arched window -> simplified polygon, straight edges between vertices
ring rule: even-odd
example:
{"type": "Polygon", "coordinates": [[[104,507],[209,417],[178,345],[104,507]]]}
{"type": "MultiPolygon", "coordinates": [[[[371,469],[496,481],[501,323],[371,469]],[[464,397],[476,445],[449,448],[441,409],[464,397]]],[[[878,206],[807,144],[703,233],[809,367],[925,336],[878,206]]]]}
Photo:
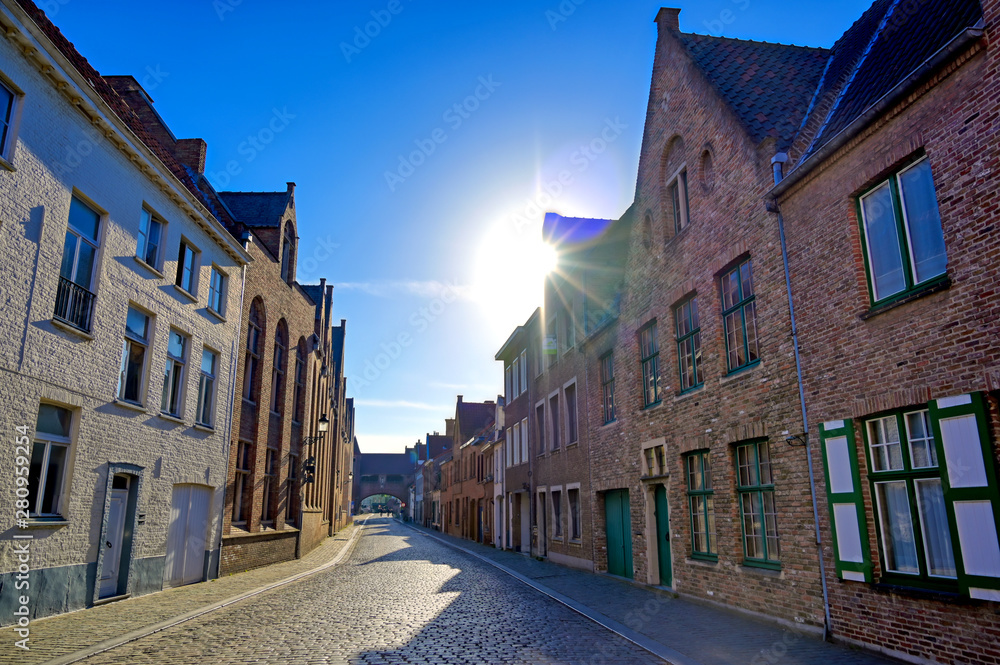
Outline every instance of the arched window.
{"type": "Polygon", "coordinates": [[[666,221],[666,236],[668,240],[688,226],[689,220],[689,207],[686,157],[684,140],[679,137],[674,137],[668,144],[663,156],[661,164],[662,172],[662,184],[664,216],[666,221]]]}
{"type": "Polygon", "coordinates": [[[306,367],[305,363],[306,355],[306,344],[304,338],[300,338],[296,348],[296,353],[294,377],[293,421],[300,423],[304,420],[305,386],[306,376],[306,367]]]}
{"type": "Polygon", "coordinates": [[[295,255],[295,233],[294,228],[290,223],[285,225],[285,230],[283,238],[281,254],[281,276],[284,281],[291,282],[294,278],[294,268],[293,264],[295,255]]]}
{"type": "Polygon", "coordinates": [[[287,363],[288,335],[286,322],[282,319],[278,324],[275,340],[274,351],[274,360],[272,370],[271,399],[271,411],[277,413],[283,413],[285,397],[285,378],[287,363]]]}
{"type": "Polygon", "coordinates": [[[248,326],[245,356],[245,366],[243,386],[243,398],[252,403],[256,404],[259,398],[260,374],[260,354],[263,347],[263,327],[264,319],[261,305],[258,298],[251,305],[248,326]]]}

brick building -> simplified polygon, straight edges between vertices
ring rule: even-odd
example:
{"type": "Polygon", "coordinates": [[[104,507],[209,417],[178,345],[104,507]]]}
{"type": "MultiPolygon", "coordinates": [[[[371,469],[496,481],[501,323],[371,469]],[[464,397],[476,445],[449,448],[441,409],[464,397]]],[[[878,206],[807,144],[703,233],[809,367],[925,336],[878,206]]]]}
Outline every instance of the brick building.
{"type": "Polygon", "coordinates": [[[13,547],[4,548],[0,565],[0,605],[4,624],[17,618],[19,595],[28,595],[27,617],[36,618],[217,576],[231,406],[228,396],[233,382],[238,316],[242,272],[252,257],[191,190],[192,180],[180,162],[146,129],[139,115],[31,2],[4,2],[0,10],[0,86],[6,100],[0,157],[0,281],[4,286],[4,334],[0,336],[0,423],[16,438],[0,455],[12,474],[0,493],[22,521],[13,535],[31,545],[31,590],[14,586],[19,563],[13,547]],[[12,482],[19,467],[28,482],[23,488],[12,482]]]}
{"type": "Polygon", "coordinates": [[[785,155],[777,155],[776,185],[768,196],[786,232],[808,419],[805,436],[819,452],[815,471],[825,482],[821,510],[832,635],[914,662],[992,662],[1000,658],[997,614],[1000,601],[1000,496],[997,488],[1000,376],[1000,300],[996,297],[1000,259],[996,174],[1000,161],[996,119],[1000,103],[1000,61],[996,46],[1000,21],[1000,2],[930,1],[911,6],[877,1],[831,49],[827,76],[815,89],[814,109],[785,155]]]}

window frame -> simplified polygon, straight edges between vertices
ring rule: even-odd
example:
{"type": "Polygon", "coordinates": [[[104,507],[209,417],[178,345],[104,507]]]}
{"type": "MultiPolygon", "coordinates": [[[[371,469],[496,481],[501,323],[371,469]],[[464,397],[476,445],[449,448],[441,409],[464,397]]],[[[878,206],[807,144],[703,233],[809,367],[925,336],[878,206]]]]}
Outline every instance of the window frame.
{"type": "MultiPolygon", "coordinates": [[[[29,469],[33,466],[35,447],[39,444],[43,445],[42,458],[39,464],[40,470],[38,485],[34,494],[34,505],[28,505],[28,514],[30,520],[53,521],[65,519],[68,511],[67,503],[70,498],[67,485],[72,464],[73,440],[77,415],[77,410],[64,405],[44,401],[39,403],[33,436],[31,454],[29,458],[29,469]],[[62,471],[58,480],[59,487],[53,498],[54,506],[51,512],[41,512],[37,510],[45,500],[52,449],[55,445],[65,449],[62,471]],[[49,432],[40,431],[38,425],[38,416],[43,406],[50,406],[68,413],[67,436],[49,432]]],[[[30,499],[30,474],[29,478],[29,495],[30,499]]]]}
{"type": "Polygon", "coordinates": [[[198,395],[195,422],[203,426],[210,428],[214,427],[217,381],[219,369],[218,365],[220,353],[209,347],[203,347],[202,361],[200,369],[198,395]],[[212,357],[212,367],[210,372],[206,372],[204,365],[206,353],[212,357]],[[208,401],[206,406],[206,397],[208,401]]]}
{"type": "Polygon", "coordinates": [[[579,420],[577,383],[575,378],[563,385],[563,406],[562,411],[565,415],[565,446],[571,446],[579,443],[579,420]],[[572,402],[569,396],[571,390],[572,394],[572,402]]]}
{"type": "Polygon", "coordinates": [[[662,402],[662,392],[660,388],[659,351],[657,323],[656,318],[639,329],[639,347],[642,376],[642,387],[644,408],[656,406],[662,402]],[[650,399],[650,388],[652,384],[653,400],[650,399]],[[649,344],[645,343],[644,338],[648,334],[649,344]]]}
{"type": "Polygon", "coordinates": [[[725,340],[727,374],[732,374],[756,365],[760,363],[759,332],[756,319],[756,292],[751,257],[746,257],[736,262],[733,266],[721,273],[719,278],[720,300],[722,307],[722,333],[725,340]],[[733,366],[731,360],[732,353],[729,336],[727,321],[728,317],[739,315],[740,327],[742,334],[742,350],[745,358],[743,363],[733,366]],[[734,272],[738,276],[736,283],[738,290],[738,300],[734,300],[732,305],[726,308],[726,295],[725,282],[734,272]],[[752,311],[754,359],[751,358],[747,321],[747,310],[748,306],[752,311]],[[744,293],[744,281],[742,271],[743,266],[747,266],[748,278],[751,292],[749,296],[744,293]]]}
{"type": "Polygon", "coordinates": [[[144,406],[147,387],[147,376],[146,372],[149,362],[149,351],[151,344],[154,318],[152,314],[135,306],[130,303],[127,308],[125,329],[123,333],[123,346],[122,357],[119,369],[119,380],[116,392],[116,400],[140,406],[144,406]],[[133,344],[143,349],[143,355],[139,375],[136,400],[130,399],[123,394],[126,384],[124,377],[127,371],[130,357],[130,349],[133,344]],[[134,311],[145,318],[145,337],[141,338],[128,330],[128,315],[129,311],[134,311]]]}
{"type": "Polygon", "coordinates": [[[225,317],[226,303],[226,295],[228,280],[228,275],[214,263],[211,264],[210,279],[208,297],[208,309],[221,317],[225,317]]]}
{"type": "Polygon", "coordinates": [[[741,527],[743,554],[743,565],[781,570],[780,533],[777,528],[778,515],[773,470],[768,442],[765,438],[737,443],[733,448],[734,462],[736,467],[735,481],[738,498],[739,519],[741,527]],[[762,530],[760,537],[763,557],[749,557],[748,541],[749,537],[746,530],[746,512],[744,507],[746,499],[752,496],[758,496],[760,509],[754,516],[759,517],[762,530]],[[753,451],[753,463],[758,483],[744,485],[741,480],[739,451],[744,447],[753,451]],[[768,539],[772,537],[768,535],[766,506],[765,496],[770,495],[774,511],[774,539],[778,546],[778,552],[774,557],[770,556],[768,539]],[[767,460],[769,483],[762,482],[760,459],[760,451],[762,446],[768,451],[767,460]]]}
{"type": "Polygon", "coordinates": [[[930,170],[931,180],[938,216],[938,221],[941,226],[942,244],[944,244],[944,233],[936,187],[934,185],[934,176],[929,157],[922,152],[912,157],[886,177],[867,188],[856,197],[855,204],[863,255],[866,279],[872,307],[888,304],[923,291],[948,280],[948,269],[947,246],[944,253],[945,266],[943,271],[919,282],[915,281],[915,270],[910,225],[903,203],[902,188],[899,181],[903,174],[925,163],[930,170]],[[863,200],[888,184],[896,235],[896,249],[900,261],[904,285],[900,291],[880,297],[872,270],[871,243],[869,239],[863,200]]]}
{"type": "Polygon", "coordinates": [[[0,71],[0,85],[10,93],[11,100],[6,112],[0,113],[0,162],[9,170],[14,171],[13,164],[18,137],[25,93],[6,76],[0,71]]]}
{"type": "Polygon", "coordinates": [[[163,247],[167,226],[166,222],[149,207],[144,204],[141,209],[141,214],[137,240],[135,258],[145,265],[159,272],[163,261],[163,247]],[[149,258],[149,236],[154,223],[159,226],[158,242],[154,244],[155,250],[151,262],[149,258]]]}
{"type": "Polygon", "coordinates": [[[262,497],[260,523],[261,527],[274,527],[277,511],[277,499],[281,496],[277,488],[279,475],[278,465],[280,460],[280,452],[278,448],[268,445],[265,452],[264,467],[262,477],[262,497]]]}
{"type": "Polygon", "coordinates": [[[236,449],[236,457],[234,465],[233,502],[233,510],[230,521],[231,525],[241,527],[245,525],[248,526],[251,521],[253,487],[250,481],[254,464],[254,444],[249,441],[238,439],[236,449]]]}
{"type": "Polygon", "coordinates": [[[561,418],[562,410],[560,407],[560,390],[555,390],[547,396],[546,410],[548,418],[549,434],[548,440],[552,451],[558,450],[563,447],[563,443],[561,434],[562,426],[561,418]]]}
{"type": "Polygon", "coordinates": [[[175,286],[184,292],[196,298],[198,286],[198,278],[200,270],[200,260],[201,252],[192,242],[185,237],[182,237],[179,244],[177,272],[175,278],[175,286]],[[191,264],[190,269],[186,267],[186,257],[190,252],[191,260],[191,264]],[[187,284],[185,284],[185,273],[188,277],[187,284]]]}
{"type": "MultiPolygon", "coordinates": [[[[96,285],[101,263],[102,254],[101,250],[106,218],[106,213],[74,190],[71,196],[61,262],[58,274],[59,281],[53,317],[87,333],[91,332],[93,325],[93,311],[96,298],[96,285]],[[63,289],[62,281],[68,282],[84,292],[82,296],[85,302],[84,322],[79,322],[70,314],[63,316],[58,313],[61,302],[72,302],[77,297],[74,291],[65,296],[60,295],[63,289]],[[96,216],[96,228],[93,236],[88,235],[84,230],[73,224],[73,210],[74,202],[96,216]],[[77,282],[81,248],[84,243],[93,249],[93,262],[91,267],[87,285],[77,282]],[[72,263],[69,268],[70,276],[63,275],[70,236],[74,239],[72,263]]],[[[68,303],[66,309],[76,311],[80,308],[68,303]]]]}
{"type": "Polygon", "coordinates": [[[704,373],[701,361],[700,318],[697,306],[697,295],[695,294],[679,303],[674,309],[678,362],[679,384],[680,389],[679,394],[684,394],[695,390],[704,385],[704,373]],[[687,385],[687,376],[684,370],[685,358],[689,358],[688,362],[693,370],[693,381],[692,385],[687,385]],[[686,332],[682,332],[682,315],[686,320],[687,328],[686,332]],[[684,345],[690,341],[691,353],[684,352],[684,345]],[[687,316],[683,315],[687,307],[687,316]]]}
{"type": "Polygon", "coordinates": [[[563,541],[565,536],[562,521],[563,514],[562,497],[562,486],[549,487],[549,494],[551,509],[552,533],[552,540],[563,541]]]}
{"type": "Polygon", "coordinates": [[[191,337],[179,329],[169,328],[166,358],[164,369],[164,384],[160,408],[161,413],[172,417],[179,418],[183,417],[185,403],[185,395],[186,373],[189,357],[191,337]],[[177,335],[182,342],[181,356],[172,354],[170,348],[172,335],[177,335]],[[175,409],[167,408],[171,406],[175,409]]]}
{"type": "Polygon", "coordinates": [[[711,451],[707,449],[690,452],[683,457],[691,534],[691,558],[712,561],[718,561],[718,540],[714,509],[714,487],[712,483],[711,464],[711,451]],[[703,535],[705,542],[705,549],[698,549],[696,542],[696,521],[699,516],[704,518],[705,531],[703,535]],[[692,487],[692,472],[691,463],[696,459],[698,468],[694,472],[701,479],[698,490],[692,487]]]}
{"type": "Polygon", "coordinates": [[[689,192],[686,163],[675,171],[667,180],[665,185],[667,194],[668,208],[667,213],[671,222],[674,237],[690,225],[689,210],[689,192]]]}
{"type": "Polygon", "coordinates": [[[612,349],[599,358],[600,366],[600,374],[602,394],[602,412],[604,424],[609,424],[616,421],[616,412],[614,390],[615,386],[614,367],[614,353],[612,349]]]}
{"type": "Polygon", "coordinates": [[[578,543],[582,541],[582,512],[580,500],[580,488],[579,483],[568,485],[566,489],[567,495],[567,503],[569,519],[569,530],[567,534],[568,538],[571,543],[578,543]]]}

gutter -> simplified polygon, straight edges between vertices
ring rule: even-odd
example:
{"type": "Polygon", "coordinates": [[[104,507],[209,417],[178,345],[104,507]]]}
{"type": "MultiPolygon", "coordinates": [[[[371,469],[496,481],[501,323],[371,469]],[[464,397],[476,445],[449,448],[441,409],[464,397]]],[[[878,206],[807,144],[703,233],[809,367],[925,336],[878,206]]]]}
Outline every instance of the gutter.
{"type": "Polygon", "coordinates": [[[856,136],[876,118],[904,97],[918,80],[940,67],[957,53],[981,38],[985,32],[984,22],[981,18],[977,24],[962,31],[922,63],[917,68],[870,106],[856,119],[789,173],[768,192],[767,198],[776,199],[784,194],[830,156],[856,136]]]}

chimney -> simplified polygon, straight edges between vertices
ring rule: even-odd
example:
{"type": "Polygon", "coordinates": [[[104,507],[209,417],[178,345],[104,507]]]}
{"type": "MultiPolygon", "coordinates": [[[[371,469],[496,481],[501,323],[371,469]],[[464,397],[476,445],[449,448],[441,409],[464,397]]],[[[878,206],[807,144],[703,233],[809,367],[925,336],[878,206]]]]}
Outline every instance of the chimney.
{"type": "Polygon", "coordinates": [[[204,139],[198,138],[193,138],[189,139],[178,139],[175,146],[175,154],[178,160],[192,169],[199,174],[204,174],[206,165],[207,144],[204,139]]]}
{"type": "Polygon", "coordinates": [[[459,404],[463,403],[463,395],[458,395],[457,397],[457,401],[459,404]]]}
{"type": "Polygon", "coordinates": [[[660,30],[669,29],[675,32],[679,32],[679,14],[681,10],[678,8],[668,8],[664,7],[659,10],[655,20],[658,25],[660,30]]]}

